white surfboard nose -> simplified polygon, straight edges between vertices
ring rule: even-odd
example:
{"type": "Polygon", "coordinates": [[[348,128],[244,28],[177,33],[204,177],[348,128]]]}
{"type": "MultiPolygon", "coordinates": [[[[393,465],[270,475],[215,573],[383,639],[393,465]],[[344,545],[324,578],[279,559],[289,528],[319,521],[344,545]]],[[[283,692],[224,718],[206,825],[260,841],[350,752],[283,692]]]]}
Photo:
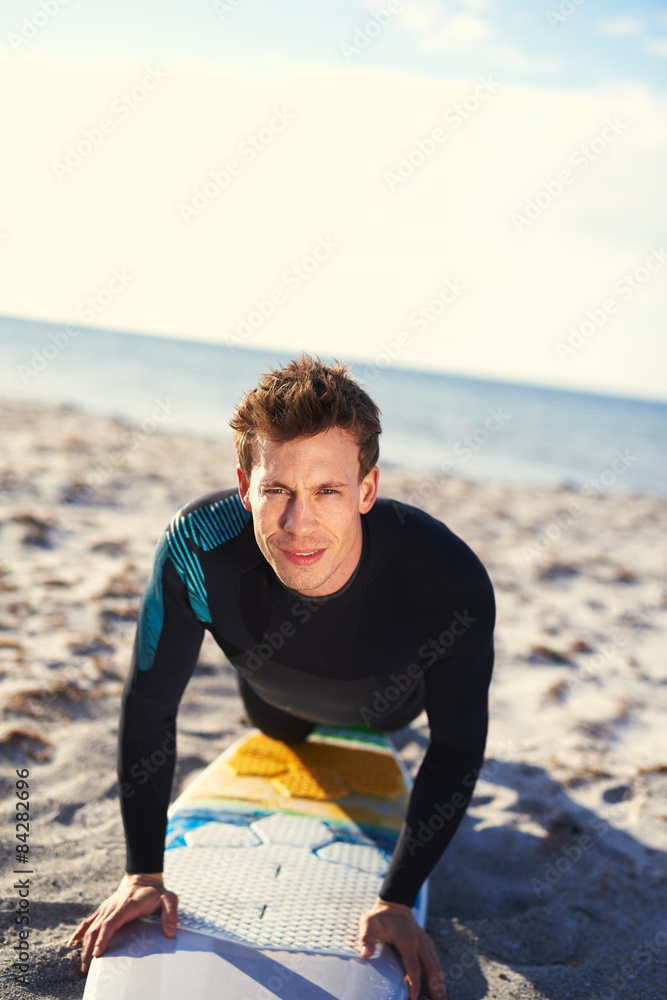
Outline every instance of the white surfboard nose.
{"type": "Polygon", "coordinates": [[[392,949],[385,947],[377,960],[369,961],[362,959],[295,951],[251,948],[180,929],[174,939],[165,938],[158,923],[141,920],[127,925],[116,934],[109,950],[102,959],[92,959],[83,1000],[224,1000],[361,1000],[404,1000],[407,996],[401,965],[392,949]]]}

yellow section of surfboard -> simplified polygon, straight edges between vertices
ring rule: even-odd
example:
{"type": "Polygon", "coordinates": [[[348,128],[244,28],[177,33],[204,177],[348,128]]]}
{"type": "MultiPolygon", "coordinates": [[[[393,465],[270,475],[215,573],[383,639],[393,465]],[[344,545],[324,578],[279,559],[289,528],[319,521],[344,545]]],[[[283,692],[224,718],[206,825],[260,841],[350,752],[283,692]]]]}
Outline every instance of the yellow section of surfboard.
{"type": "Polygon", "coordinates": [[[220,807],[223,803],[253,803],[263,810],[272,810],[310,816],[325,820],[347,822],[399,831],[407,808],[409,778],[391,743],[384,734],[321,727],[302,743],[287,745],[254,731],[235,742],[187,787],[171,808],[170,815],[184,809],[220,807]]]}

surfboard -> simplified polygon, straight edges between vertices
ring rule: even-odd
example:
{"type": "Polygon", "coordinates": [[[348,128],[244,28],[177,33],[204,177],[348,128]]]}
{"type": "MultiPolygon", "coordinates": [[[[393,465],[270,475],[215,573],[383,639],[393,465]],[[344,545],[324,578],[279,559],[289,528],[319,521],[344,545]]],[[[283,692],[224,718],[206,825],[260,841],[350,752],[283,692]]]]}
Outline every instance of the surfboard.
{"type": "MultiPolygon", "coordinates": [[[[180,998],[252,1000],[403,1000],[407,995],[401,961],[392,947],[380,943],[372,959],[361,959],[357,945],[359,917],[373,905],[392,855],[406,810],[411,783],[406,768],[386,734],[363,728],[318,727],[303,743],[286,745],[253,730],[233,744],[191,783],[170,808],[165,853],[165,884],[179,895],[179,924],[175,939],[163,936],[158,917],[142,918],[119,930],[105,956],[92,960],[83,1000],[176,1000],[180,998]]],[[[426,919],[427,885],[421,889],[413,912],[422,927],[426,919]]]]}

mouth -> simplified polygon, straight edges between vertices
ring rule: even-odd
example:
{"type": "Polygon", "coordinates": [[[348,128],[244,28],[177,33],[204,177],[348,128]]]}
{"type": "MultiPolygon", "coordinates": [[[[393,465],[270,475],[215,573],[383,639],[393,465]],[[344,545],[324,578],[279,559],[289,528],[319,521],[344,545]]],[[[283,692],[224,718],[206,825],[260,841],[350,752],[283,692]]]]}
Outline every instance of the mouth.
{"type": "Polygon", "coordinates": [[[319,560],[326,550],[322,549],[308,550],[301,551],[282,549],[280,551],[293,565],[302,567],[314,565],[319,560]]]}

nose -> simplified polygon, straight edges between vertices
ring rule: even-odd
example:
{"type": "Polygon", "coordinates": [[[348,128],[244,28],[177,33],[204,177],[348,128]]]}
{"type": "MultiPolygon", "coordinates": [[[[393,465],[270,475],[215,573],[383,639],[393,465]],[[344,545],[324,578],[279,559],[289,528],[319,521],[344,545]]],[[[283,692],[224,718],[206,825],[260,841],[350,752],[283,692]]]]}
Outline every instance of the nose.
{"type": "Polygon", "coordinates": [[[311,502],[306,498],[291,497],[285,507],[281,526],[284,531],[300,536],[304,536],[315,529],[318,523],[311,502]]]}

